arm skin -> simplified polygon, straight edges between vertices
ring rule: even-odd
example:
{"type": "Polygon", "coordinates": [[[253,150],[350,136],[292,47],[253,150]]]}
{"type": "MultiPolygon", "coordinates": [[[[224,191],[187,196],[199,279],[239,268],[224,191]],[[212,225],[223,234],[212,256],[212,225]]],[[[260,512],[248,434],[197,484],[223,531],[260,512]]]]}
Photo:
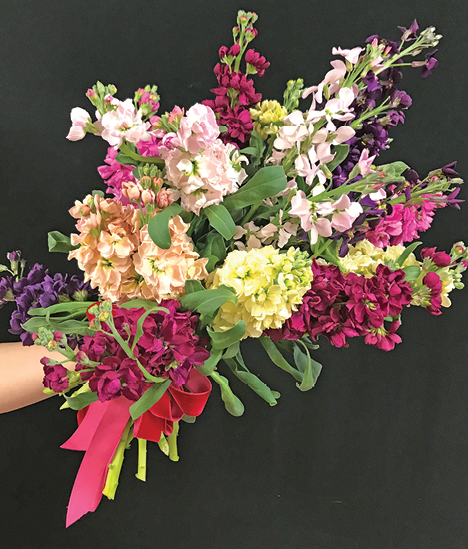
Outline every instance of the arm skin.
{"type": "Polygon", "coordinates": [[[40,401],[49,397],[43,393],[44,387],[42,383],[43,371],[40,359],[46,355],[58,361],[64,360],[60,353],[48,352],[43,346],[24,346],[20,343],[0,343],[0,413],[8,412],[40,401]]]}

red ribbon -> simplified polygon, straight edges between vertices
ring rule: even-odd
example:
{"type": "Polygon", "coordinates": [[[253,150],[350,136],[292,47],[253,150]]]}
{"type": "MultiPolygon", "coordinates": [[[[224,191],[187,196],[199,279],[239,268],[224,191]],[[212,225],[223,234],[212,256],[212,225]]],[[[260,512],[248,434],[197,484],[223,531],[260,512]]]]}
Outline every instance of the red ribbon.
{"type": "MultiPolygon", "coordinates": [[[[86,451],[74,484],[69,501],[66,523],[67,528],[86,513],[95,511],[100,502],[107,477],[108,467],[112,460],[130,416],[129,409],[132,402],[123,396],[106,402],[95,402],[77,413],[78,429],[61,447],[67,449],[86,451]]],[[[190,392],[170,386],[158,402],[134,422],[134,437],[159,442],[162,433],[168,435],[173,432],[173,422],[179,421],[184,415],[199,416],[203,410],[211,390],[211,382],[193,367],[188,382],[184,385],[190,392]]]]}

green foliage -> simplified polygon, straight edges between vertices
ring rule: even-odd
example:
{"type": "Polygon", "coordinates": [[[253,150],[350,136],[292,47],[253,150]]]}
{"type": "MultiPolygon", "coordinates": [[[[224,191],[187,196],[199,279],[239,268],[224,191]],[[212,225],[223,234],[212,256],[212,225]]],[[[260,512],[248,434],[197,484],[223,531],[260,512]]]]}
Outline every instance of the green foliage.
{"type": "Polygon", "coordinates": [[[176,203],[174,203],[165,208],[159,213],[156,214],[151,220],[148,225],[148,233],[150,237],[157,246],[162,249],[169,249],[171,246],[171,236],[169,228],[169,222],[171,218],[179,214],[182,209],[180,205],[176,203]]]}
{"type": "Polygon", "coordinates": [[[232,239],[236,232],[236,226],[229,212],[222,204],[218,204],[203,209],[203,211],[208,218],[210,224],[224,239],[228,240],[232,239]]]}
{"type": "Polygon", "coordinates": [[[226,197],[223,203],[226,208],[233,210],[256,204],[267,198],[271,197],[286,189],[287,185],[287,180],[284,172],[282,166],[268,166],[258,170],[252,178],[236,192],[226,197]]]}
{"type": "Polygon", "coordinates": [[[237,417],[241,416],[244,412],[244,405],[237,396],[235,396],[230,387],[228,379],[214,371],[210,376],[220,387],[221,393],[221,397],[225,405],[226,410],[233,416],[237,417]]]}
{"type": "Polygon", "coordinates": [[[246,328],[246,324],[243,320],[239,320],[237,324],[228,330],[220,332],[217,332],[208,327],[207,330],[212,342],[212,347],[215,349],[225,349],[236,343],[240,341],[245,334],[246,328]]]}
{"type": "Polygon", "coordinates": [[[171,380],[166,380],[158,384],[154,384],[141,396],[139,400],[130,406],[130,414],[133,420],[135,420],[148,410],[155,404],[159,401],[171,383],[171,380]]]}
{"type": "Polygon", "coordinates": [[[50,252],[54,252],[67,253],[80,247],[78,245],[71,245],[70,237],[64,235],[58,231],[53,231],[48,233],[48,247],[50,252]]]}

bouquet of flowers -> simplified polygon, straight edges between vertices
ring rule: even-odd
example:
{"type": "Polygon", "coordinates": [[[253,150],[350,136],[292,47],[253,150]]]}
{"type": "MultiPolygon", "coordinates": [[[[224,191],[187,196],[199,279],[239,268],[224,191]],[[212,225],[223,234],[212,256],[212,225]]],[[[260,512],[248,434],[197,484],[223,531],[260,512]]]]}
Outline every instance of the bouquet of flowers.
{"type": "Polygon", "coordinates": [[[115,86],[98,83],[85,93],[96,110],[94,118],[83,108],[72,108],[69,140],[78,141],[89,132],[109,142],[105,165],[98,168],[106,189],[94,191],[69,209],[78,230],[69,237],[56,231],[49,233],[49,249],[76,260],[85,277],[51,275],[39,264],[27,272],[20,252],[10,252],[0,283],[0,307],[8,300],[18,305],[11,318],[11,332],[19,335],[25,345],[40,345],[63,354],[62,362],[43,357],[45,393],[63,395],[63,407],[77,411],[79,428],[62,447],[86,451],[70,499],[66,526],[97,507],[103,494],[113,500],[126,447],[136,438],[139,451],[137,477],[145,481],[147,441],[155,442],[171,460],[177,461],[179,422],[193,423],[203,410],[215,381],[228,412],[241,417],[245,407],[229,386],[229,375],[235,376],[273,407],[280,396],[252,372],[242,356],[242,341],[249,337],[258,340],[273,364],[290,374],[301,392],[313,388],[322,368],[312,357],[321,336],[337,347],[348,346],[348,338],[363,337],[366,343],[388,351],[402,340],[397,333],[403,308],[416,304],[435,316],[450,304],[449,293],[464,286],[460,279],[467,266],[468,250],[460,241],[448,253],[424,247],[416,257],[419,234],[430,228],[436,209],[459,206],[458,192],[461,182],[453,162],[422,177],[403,162],[377,164],[378,155],[389,147],[391,128],[403,122],[412,99],[399,87],[403,65],[421,69],[423,79],[438,65],[434,56],[440,37],[432,26],[420,32],[415,20],[397,42],[371,36],[361,48],[333,48],[332,68],[318,85],[306,87],[302,79],[288,81],[282,102],[266,99],[255,91],[253,77],[262,77],[270,63],[249,45],[256,36],[256,13],[240,11],[233,32],[233,45],[219,50],[214,97],[185,109],[178,106],[159,116],[159,96],[155,84],[137,90],[133,99],[119,100],[115,86]]]}

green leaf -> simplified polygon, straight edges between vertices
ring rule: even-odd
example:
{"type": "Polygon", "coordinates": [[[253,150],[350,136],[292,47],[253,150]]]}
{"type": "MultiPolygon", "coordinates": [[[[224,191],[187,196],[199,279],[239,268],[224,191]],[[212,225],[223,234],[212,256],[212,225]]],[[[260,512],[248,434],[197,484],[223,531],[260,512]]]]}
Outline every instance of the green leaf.
{"type": "Polygon", "coordinates": [[[229,329],[225,331],[217,332],[208,327],[207,331],[211,339],[213,348],[218,349],[225,349],[231,345],[241,340],[245,333],[246,329],[246,324],[243,320],[239,320],[236,325],[229,329]]]}
{"type": "Polygon", "coordinates": [[[405,281],[413,281],[418,279],[421,273],[421,268],[417,265],[413,265],[411,266],[407,266],[402,269],[405,273],[405,281]]]}
{"type": "Polygon", "coordinates": [[[180,205],[174,202],[152,218],[148,225],[148,234],[156,245],[157,246],[162,249],[169,249],[171,245],[171,237],[169,227],[170,218],[179,214],[182,209],[180,205]]]}
{"type": "Polygon", "coordinates": [[[204,364],[196,366],[196,368],[202,375],[209,376],[212,374],[215,368],[220,360],[222,356],[222,350],[218,349],[212,349],[210,352],[210,357],[206,360],[204,364]]]}
{"type": "Polygon", "coordinates": [[[127,155],[122,152],[118,152],[118,153],[115,158],[116,161],[123,165],[135,165],[136,161],[136,160],[127,155]]]}
{"type": "Polygon", "coordinates": [[[203,209],[203,211],[207,216],[211,226],[222,235],[222,237],[228,240],[232,239],[236,232],[236,226],[229,212],[221,203],[217,205],[213,205],[203,209]]]}
{"type": "Polygon", "coordinates": [[[299,371],[295,368],[291,366],[281,353],[275,344],[270,338],[266,337],[260,337],[259,340],[261,344],[274,364],[285,371],[292,375],[296,381],[301,382],[303,381],[303,373],[299,371]]]}
{"type": "Polygon", "coordinates": [[[392,163],[383,165],[377,167],[377,170],[385,173],[389,178],[396,177],[400,177],[405,170],[409,169],[409,166],[403,162],[397,161],[392,163]]]}
{"type": "Polygon", "coordinates": [[[300,340],[296,340],[293,355],[297,367],[303,374],[303,379],[301,383],[297,383],[296,386],[302,391],[307,391],[314,387],[322,368],[321,364],[311,358],[307,346],[300,340]],[[306,352],[302,352],[299,346],[300,344],[306,352]]]}
{"type": "Polygon", "coordinates": [[[28,332],[33,333],[37,333],[41,327],[48,327],[49,325],[48,321],[43,317],[34,317],[32,318],[31,318],[23,324],[22,323],[22,328],[28,332]]]}
{"type": "Polygon", "coordinates": [[[63,334],[91,335],[95,333],[95,331],[90,329],[88,321],[66,320],[61,321],[60,319],[56,318],[49,318],[49,328],[53,331],[57,331],[65,333],[63,334]]]}
{"type": "Polygon", "coordinates": [[[224,351],[223,358],[232,358],[236,356],[240,351],[240,342],[238,341],[232,344],[224,351]]]}
{"type": "Polygon", "coordinates": [[[245,365],[241,356],[240,352],[235,358],[231,359],[227,358],[223,358],[224,362],[228,365],[231,370],[241,381],[247,385],[262,398],[272,406],[277,404],[276,395],[279,393],[274,392],[254,374],[251,373],[245,365]]]}
{"type": "Polygon", "coordinates": [[[204,286],[197,280],[188,279],[185,283],[185,293],[188,294],[196,292],[205,290],[204,286]]]}
{"type": "Polygon", "coordinates": [[[208,255],[210,256],[205,256],[203,257],[207,257],[209,261],[206,263],[205,267],[208,273],[210,273],[215,269],[218,262],[220,261],[218,257],[213,255],[208,255]]]}
{"type": "Polygon", "coordinates": [[[67,253],[80,247],[78,245],[71,245],[70,237],[64,235],[58,231],[53,231],[48,233],[48,247],[50,252],[56,252],[67,253]]]}
{"type": "Polygon", "coordinates": [[[202,256],[205,257],[215,256],[221,261],[225,260],[226,254],[226,244],[222,236],[217,232],[212,231],[206,235],[206,244],[203,245],[200,250],[202,256]]]}
{"type": "Polygon", "coordinates": [[[70,409],[77,411],[82,409],[92,403],[98,401],[98,394],[90,391],[77,394],[75,396],[71,396],[63,395],[68,403],[70,409]]]}
{"type": "Polygon", "coordinates": [[[229,302],[237,303],[237,298],[233,290],[225,285],[222,285],[215,289],[206,290],[206,289],[181,296],[180,301],[181,305],[186,309],[200,313],[202,315],[213,315],[224,303],[229,302]]]}
{"type": "Polygon", "coordinates": [[[396,265],[400,267],[401,267],[409,256],[418,246],[422,244],[422,242],[421,241],[417,241],[405,248],[405,249],[395,261],[396,265]]]}
{"type": "Polygon", "coordinates": [[[137,298],[122,304],[118,307],[127,309],[127,310],[135,308],[143,308],[146,310],[154,309],[156,305],[160,311],[161,310],[165,312],[168,313],[170,312],[164,307],[158,307],[157,303],[153,301],[141,298],[137,298]]]}
{"type": "Polygon", "coordinates": [[[154,384],[142,395],[138,401],[131,405],[129,410],[131,417],[135,420],[152,407],[163,395],[169,386],[171,382],[170,380],[166,380],[159,384],[154,384]]]}
{"type": "Polygon", "coordinates": [[[251,136],[249,143],[250,146],[240,152],[240,154],[250,154],[250,165],[255,167],[259,165],[262,157],[266,148],[266,144],[256,130],[253,130],[251,136]]]}
{"type": "Polygon", "coordinates": [[[211,377],[220,387],[221,393],[221,397],[225,405],[226,410],[232,415],[236,417],[241,416],[244,412],[244,406],[238,397],[234,395],[234,394],[230,388],[228,379],[221,375],[216,372],[211,373],[211,377]]]}
{"type": "Polygon", "coordinates": [[[75,302],[66,302],[53,305],[46,308],[38,308],[30,309],[27,313],[31,316],[44,316],[59,313],[65,312],[70,313],[81,312],[85,314],[87,309],[95,302],[75,302]]]}
{"type": "Polygon", "coordinates": [[[327,165],[328,169],[332,172],[335,168],[343,162],[348,155],[349,151],[349,145],[340,144],[335,146],[332,152],[336,154],[333,159],[327,165]]]}
{"type": "Polygon", "coordinates": [[[287,180],[284,172],[282,166],[268,166],[262,168],[256,172],[251,179],[236,192],[226,197],[223,202],[224,206],[230,210],[234,210],[255,204],[266,198],[273,196],[286,189],[287,185],[287,180]]]}

